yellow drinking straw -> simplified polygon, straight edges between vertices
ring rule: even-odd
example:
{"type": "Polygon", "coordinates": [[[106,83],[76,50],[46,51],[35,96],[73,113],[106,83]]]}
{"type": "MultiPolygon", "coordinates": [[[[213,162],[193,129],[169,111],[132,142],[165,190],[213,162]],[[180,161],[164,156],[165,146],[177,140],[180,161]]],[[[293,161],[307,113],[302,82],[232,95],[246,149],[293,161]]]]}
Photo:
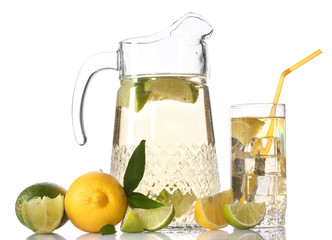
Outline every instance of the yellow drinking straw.
{"type": "Polygon", "coordinates": [[[291,67],[283,72],[280,77],[279,83],[278,84],[276,93],[274,99],[273,103],[276,104],[278,103],[280,95],[284,80],[285,76],[287,75],[298,68],[303,65],[317,56],[323,52],[320,49],[316,51],[302,60],[291,67]]]}
{"type": "MultiPolygon", "coordinates": [[[[266,135],[268,137],[272,137],[273,135],[275,123],[275,112],[276,110],[274,105],[278,103],[285,76],[286,76],[290,73],[322,53],[320,49],[305,58],[291,67],[286,70],[281,74],[280,79],[278,83],[277,90],[274,98],[273,103],[274,104],[271,109],[270,116],[272,118],[268,131],[266,135]]],[[[262,141],[260,140],[262,139],[257,139],[254,144],[253,149],[253,156],[257,156],[260,150],[260,155],[265,156],[267,156],[269,152],[272,145],[272,140],[270,139],[269,138],[264,148],[262,141]]],[[[254,172],[250,172],[250,179],[253,179],[253,185],[249,186],[252,190],[255,186],[255,182],[256,176],[254,172]]],[[[247,202],[246,198],[246,194],[249,189],[245,189],[245,191],[242,196],[240,200],[240,202],[247,202]]],[[[284,161],[285,159],[284,158],[280,161],[284,161]]]]}
{"type": "MultiPolygon", "coordinates": [[[[277,104],[279,100],[280,95],[284,80],[285,76],[286,76],[290,73],[322,53],[323,52],[319,49],[299,62],[294,65],[286,70],[281,74],[277,88],[277,89],[273,102],[273,104],[277,104]]],[[[270,150],[272,141],[269,139],[265,147],[263,147],[261,142],[255,142],[253,152],[254,155],[258,155],[258,150],[260,146],[260,149],[261,155],[267,155],[270,150]]],[[[267,133],[266,136],[273,136],[275,121],[275,119],[272,119],[272,120],[267,133]]],[[[271,107],[270,117],[274,117],[275,115],[275,105],[273,105],[272,109],[271,107]]]]}

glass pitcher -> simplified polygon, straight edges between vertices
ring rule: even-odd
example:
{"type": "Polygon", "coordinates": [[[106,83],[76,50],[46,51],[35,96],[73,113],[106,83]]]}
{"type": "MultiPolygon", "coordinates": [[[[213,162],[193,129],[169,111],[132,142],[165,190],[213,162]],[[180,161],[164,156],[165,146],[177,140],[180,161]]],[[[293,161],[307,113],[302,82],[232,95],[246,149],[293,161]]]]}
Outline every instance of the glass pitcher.
{"type": "Polygon", "coordinates": [[[76,140],[80,145],[84,145],[87,139],[85,134],[83,122],[83,102],[86,89],[91,78],[98,70],[111,69],[119,71],[120,87],[117,93],[117,101],[114,126],[113,147],[111,162],[111,174],[121,182],[129,159],[136,146],[144,139],[146,140],[146,164],[145,173],[137,191],[166,204],[172,204],[175,208],[175,218],[171,226],[175,228],[195,228],[194,213],[194,208],[197,198],[217,193],[220,187],[209,95],[209,91],[206,82],[208,71],[208,63],[205,39],[211,35],[213,29],[201,16],[189,12],[168,28],[156,34],[144,37],[134,38],[122,41],[117,51],[97,54],[88,59],[81,69],[76,84],[73,99],[73,123],[76,140]]]}

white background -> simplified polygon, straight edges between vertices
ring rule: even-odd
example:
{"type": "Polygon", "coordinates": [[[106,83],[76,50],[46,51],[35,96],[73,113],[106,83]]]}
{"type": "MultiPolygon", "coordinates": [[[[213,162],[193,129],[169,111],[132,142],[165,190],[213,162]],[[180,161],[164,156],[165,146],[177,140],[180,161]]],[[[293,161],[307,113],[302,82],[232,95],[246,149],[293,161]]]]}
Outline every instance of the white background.
{"type": "MultiPolygon", "coordinates": [[[[21,225],[15,216],[14,205],[17,196],[25,188],[34,183],[46,181],[57,183],[68,189],[72,181],[85,172],[102,169],[109,171],[116,93],[119,83],[116,72],[106,71],[95,76],[88,90],[85,108],[85,122],[89,141],[83,148],[77,145],[74,138],[71,120],[71,99],[78,71],[85,60],[94,53],[116,50],[120,41],[130,37],[152,34],[168,26],[187,12],[196,12],[205,17],[214,28],[214,33],[208,41],[211,71],[208,83],[210,90],[213,118],[222,189],[230,188],[229,108],[232,103],[272,102],[281,72],[320,48],[322,54],[286,77],[280,100],[287,108],[287,168],[288,202],[286,231],[288,239],[307,239],[328,238],[332,212],[331,203],[331,140],[332,132],[331,123],[332,15],[329,1],[283,1],[257,1],[199,1],[179,0],[157,1],[144,0],[100,1],[65,0],[51,1],[43,0],[17,1],[13,0],[0,2],[0,154],[1,168],[0,226],[2,238],[25,239],[33,233],[21,225]]],[[[83,233],[68,223],[56,232],[67,239],[77,238],[83,233]]]]}

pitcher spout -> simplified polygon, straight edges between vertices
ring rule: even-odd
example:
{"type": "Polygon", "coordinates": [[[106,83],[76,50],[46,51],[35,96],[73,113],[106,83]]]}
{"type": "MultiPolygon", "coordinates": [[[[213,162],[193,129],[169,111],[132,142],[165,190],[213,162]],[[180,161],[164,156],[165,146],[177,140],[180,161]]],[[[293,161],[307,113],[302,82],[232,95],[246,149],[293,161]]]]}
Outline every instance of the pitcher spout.
{"type": "Polygon", "coordinates": [[[141,44],[146,43],[152,43],[163,40],[167,41],[171,40],[178,41],[182,43],[199,42],[208,38],[212,34],[213,30],[212,26],[200,15],[195,13],[189,12],[173,23],[172,25],[161,31],[151,35],[139,37],[136,37],[124,40],[123,43],[141,44]]]}
{"type": "Polygon", "coordinates": [[[133,76],[151,74],[181,74],[198,75],[203,78],[208,75],[207,49],[205,41],[212,33],[213,29],[209,23],[201,16],[195,13],[187,13],[167,28],[161,31],[151,35],[140,37],[131,38],[120,42],[121,50],[121,63],[120,76],[133,76]]]}

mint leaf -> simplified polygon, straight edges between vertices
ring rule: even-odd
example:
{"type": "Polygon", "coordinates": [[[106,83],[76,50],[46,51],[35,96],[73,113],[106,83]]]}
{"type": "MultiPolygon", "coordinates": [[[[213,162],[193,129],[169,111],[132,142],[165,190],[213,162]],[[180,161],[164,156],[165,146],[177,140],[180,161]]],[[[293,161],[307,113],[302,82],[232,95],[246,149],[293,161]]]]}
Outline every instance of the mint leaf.
{"type": "Polygon", "coordinates": [[[142,194],[137,192],[132,192],[136,189],[143,177],[145,168],[145,140],[142,140],[138,146],[137,146],[129,160],[126,171],[124,177],[124,187],[127,197],[128,204],[133,208],[142,208],[146,209],[157,208],[164,206],[165,205],[155,201],[142,194]]]}
{"type": "Polygon", "coordinates": [[[103,235],[115,234],[116,232],[115,227],[113,225],[109,224],[104,226],[99,230],[99,234],[100,233],[103,235]]]}
{"type": "Polygon", "coordinates": [[[124,188],[127,194],[131,193],[132,192],[136,189],[140,182],[143,177],[145,168],[145,140],[142,140],[138,146],[137,146],[129,160],[126,171],[124,175],[124,188]]]}
{"type": "Polygon", "coordinates": [[[139,208],[148,209],[157,208],[165,206],[164,204],[158,202],[153,200],[142,194],[137,192],[134,192],[127,194],[127,200],[130,207],[135,208],[139,208]]]}

